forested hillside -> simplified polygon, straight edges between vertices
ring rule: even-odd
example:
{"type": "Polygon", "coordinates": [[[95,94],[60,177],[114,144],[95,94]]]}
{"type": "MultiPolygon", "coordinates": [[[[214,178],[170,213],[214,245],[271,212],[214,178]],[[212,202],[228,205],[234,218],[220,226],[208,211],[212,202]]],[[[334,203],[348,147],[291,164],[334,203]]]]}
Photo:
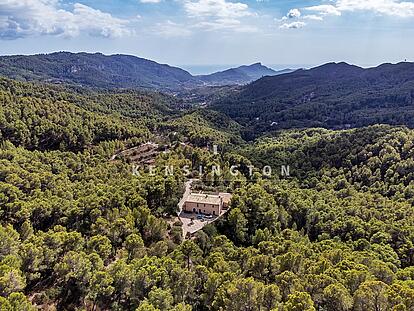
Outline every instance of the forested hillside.
{"type": "Polygon", "coordinates": [[[245,135],[249,138],[258,134],[279,129],[321,127],[333,129],[339,129],[371,125],[381,123],[414,127],[414,112],[413,108],[414,92],[414,64],[410,63],[390,64],[385,64],[375,68],[365,69],[343,63],[331,63],[308,70],[299,70],[289,74],[271,77],[265,77],[223,98],[219,98],[212,106],[216,110],[224,113],[248,127],[245,135]]]}
{"type": "Polygon", "coordinates": [[[152,88],[168,90],[199,84],[193,76],[182,69],[160,64],[149,60],[127,55],[116,55],[108,56],[98,53],[93,54],[85,53],[80,53],[58,52],[58,53],[23,56],[4,56],[0,57],[0,74],[10,78],[27,81],[38,81],[54,83],[68,83],[92,87],[107,88],[152,88]]]}
{"type": "Polygon", "coordinates": [[[103,141],[134,138],[142,141],[149,138],[151,130],[164,118],[174,114],[172,100],[162,95],[131,92],[115,93],[99,93],[83,90],[78,92],[67,89],[27,83],[22,83],[0,78],[0,134],[3,139],[7,139],[17,146],[23,146],[29,149],[35,149],[46,150],[55,149],[75,151],[103,141]]]}
{"type": "Polygon", "coordinates": [[[100,53],[80,53],[58,52],[49,54],[0,56],[0,75],[22,81],[37,81],[58,84],[67,84],[104,89],[146,89],[181,92],[198,87],[246,84],[268,75],[275,75],[290,72],[290,70],[275,71],[259,63],[248,66],[242,66],[215,73],[203,75],[192,75],[188,72],[180,68],[158,63],[150,60],[130,55],[104,55],[100,53]]]}
{"type": "Polygon", "coordinates": [[[381,125],[345,130],[330,130],[321,128],[284,130],[263,136],[251,143],[244,142],[239,134],[246,129],[226,115],[206,109],[177,110],[177,99],[161,94],[130,91],[101,91],[26,83],[0,79],[0,309],[8,311],[38,310],[239,311],[359,311],[414,310],[414,129],[381,125]],[[218,189],[234,193],[230,209],[219,221],[206,226],[191,239],[183,238],[181,223],[176,221],[177,204],[183,194],[186,177],[181,169],[170,175],[164,173],[164,165],[189,166],[196,172],[200,166],[220,165],[225,173],[219,177],[205,171],[199,181],[204,189],[218,189]],[[165,145],[165,152],[160,152],[155,160],[155,175],[144,166],[134,175],[129,158],[111,158],[116,152],[153,139],[165,145]],[[230,176],[227,169],[236,164],[241,176],[230,176]],[[290,177],[280,175],[280,165],[290,166],[290,177]],[[262,171],[264,165],[272,166],[273,177],[266,177],[262,171]],[[207,149],[214,143],[220,144],[220,153],[214,154],[207,149]],[[253,164],[253,176],[248,173],[253,164]]]}
{"type": "Polygon", "coordinates": [[[178,118],[171,119],[163,123],[165,131],[177,131],[189,139],[189,141],[198,146],[205,146],[213,144],[228,145],[233,145],[243,143],[240,132],[242,128],[239,124],[226,116],[218,112],[205,109],[190,112],[178,118]]]}

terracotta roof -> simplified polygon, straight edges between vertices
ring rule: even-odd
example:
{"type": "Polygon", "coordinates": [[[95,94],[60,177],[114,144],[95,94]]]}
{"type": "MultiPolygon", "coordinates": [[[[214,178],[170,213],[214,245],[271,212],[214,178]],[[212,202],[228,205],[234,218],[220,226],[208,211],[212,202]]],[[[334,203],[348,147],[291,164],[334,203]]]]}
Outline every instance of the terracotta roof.
{"type": "Polygon", "coordinates": [[[220,196],[216,195],[211,195],[199,193],[192,193],[187,197],[186,202],[198,203],[211,204],[218,205],[221,203],[221,199],[220,196]]]}

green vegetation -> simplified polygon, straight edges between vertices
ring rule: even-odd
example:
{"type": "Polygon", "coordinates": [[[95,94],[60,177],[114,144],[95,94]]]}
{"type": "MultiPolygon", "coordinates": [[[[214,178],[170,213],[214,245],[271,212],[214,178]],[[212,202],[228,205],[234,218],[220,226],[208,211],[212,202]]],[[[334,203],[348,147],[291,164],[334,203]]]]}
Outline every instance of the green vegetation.
{"type": "Polygon", "coordinates": [[[145,88],[168,91],[180,91],[191,90],[198,87],[203,88],[207,86],[222,86],[248,83],[267,75],[281,74],[290,71],[286,70],[277,72],[258,63],[248,66],[243,66],[208,75],[194,76],[185,70],[134,56],[120,54],[112,55],[81,53],[58,52],[49,54],[0,56],[0,75],[22,81],[36,81],[52,83],[61,83],[105,89],[120,89],[129,88],[134,89],[145,88]]]}
{"type": "Polygon", "coordinates": [[[322,127],[332,129],[344,129],[379,124],[404,125],[414,127],[413,93],[414,79],[412,73],[414,67],[413,63],[385,64],[375,68],[365,69],[343,63],[336,64],[332,63],[308,70],[299,70],[290,74],[263,78],[248,85],[215,101],[211,107],[227,115],[245,126],[244,136],[248,139],[255,138],[264,133],[282,129],[322,127]]]}
{"type": "Polygon", "coordinates": [[[82,53],[57,52],[57,53],[32,55],[26,56],[21,55],[5,56],[0,56],[0,75],[22,81],[37,81],[53,83],[64,83],[81,86],[104,88],[150,88],[168,90],[178,89],[189,85],[194,86],[201,83],[189,73],[181,69],[165,65],[159,64],[153,61],[128,55],[114,55],[108,56],[98,53],[93,54],[82,53]]]}
{"type": "Polygon", "coordinates": [[[22,83],[0,78],[0,137],[8,140],[17,146],[23,146],[29,149],[46,150],[81,150],[90,145],[109,140],[126,140],[133,137],[142,141],[150,136],[150,130],[155,127],[158,119],[173,112],[164,101],[158,100],[156,105],[151,105],[158,97],[126,93],[100,95],[90,92],[84,94],[60,88],[22,83]]]}
{"type": "Polygon", "coordinates": [[[203,110],[197,110],[192,113],[188,113],[176,119],[170,120],[164,124],[164,129],[171,131],[179,131],[188,138],[190,142],[198,146],[206,146],[213,143],[223,145],[243,143],[240,134],[241,126],[226,116],[215,111],[202,109],[203,110]]]}
{"type": "Polygon", "coordinates": [[[105,92],[23,83],[2,79],[0,83],[0,311],[42,310],[267,311],[339,310],[343,311],[414,310],[414,129],[381,125],[338,131],[324,129],[288,130],[265,136],[250,144],[243,143],[239,135],[244,128],[228,117],[207,109],[178,112],[174,109],[174,99],[164,95],[129,91],[105,92]],[[225,172],[235,164],[242,175],[237,178],[226,173],[218,177],[206,171],[202,179],[204,188],[226,190],[234,192],[230,210],[218,222],[208,225],[192,239],[184,240],[180,225],[175,217],[185,178],[179,169],[173,176],[163,174],[165,164],[181,167],[188,164],[196,171],[199,166],[220,165],[225,172]],[[157,137],[171,143],[167,153],[160,153],[156,159],[157,172],[153,177],[144,166],[135,177],[128,159],[108,160],[117,151],[157,137]],[[222,153],[214,155],[204,147],[219,142],[222,153]],[[281,165],[290,165],[290,179],[278,175],[281,165]],[[260,173],[264,165],[271,165],[275,176],[267,177],[260,173]],[[249,176],[249,165],[255,165],[253,176],[249,176]]]}

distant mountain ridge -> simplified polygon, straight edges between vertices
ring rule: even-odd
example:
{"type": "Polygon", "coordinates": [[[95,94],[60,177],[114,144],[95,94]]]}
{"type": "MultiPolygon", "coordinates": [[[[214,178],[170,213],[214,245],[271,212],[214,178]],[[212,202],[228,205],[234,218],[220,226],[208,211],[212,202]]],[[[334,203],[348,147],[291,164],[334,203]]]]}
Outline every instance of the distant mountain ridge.
{"type": "Polygon", "coordinates": [[[38,81],[54,83],[65,83],[98,88],[145,88],[174,91],[204,86],[213,86],[241,84],[246,84],[264,76],[277,74],[279,73],[258,63],[253,65],[230,69],[224,72],[201,76],[194,76],[185,70],[134,56],[118,54],[109,56],[98,53],[93,54],[85,53],[58,52],[49,54],[5,56],[0,56],[0,75],[17,80],[28,81],[38,81]]]}
{"type": "Polygon", "coordinates": [[[261,78],[265,76],[273,76],[286,73],[292,72],[294,70],[287,69],[280,71],[276,71],[272,69],[262,65],[261,63],[256,63],[251,65],[247,66],[246,65],[218,72],[208,75],[203,75],[197,76],[198,78],[209,85],[218,86],[235,84],[240,85],[247,84],[261,78]]]}
{"type": "Polygon", "coordinates": [[[365,126],[380,123],[414,127],[414,63],[384,64],[374,68],[367,69],[343,63],[330,63],[307,70],[298,70],[294,72],[277,76],[268,76],[251,83],[228,95],[220,98],[212,104],[212,108],[225,114],[249,128],[252,133],[259,133],[289,128],[299,128],[320,127],[336,129],[365,126]]]}
{"type": "Polygon", "coordinates": [[[4,56],[0,57],[0,75],[19,80],[52,82],[55,83],[71,83],[90,87],[109,88],[149,88],[172,89],[190,86],[195,83],[195,78],[189,73],[182,69],[161,64],[145,59],[127,55],[115,55],[107,56],[100,53],[91,54],[87,53],[80,53],[58,52],[56,53],[25,56],[4,56]]]}

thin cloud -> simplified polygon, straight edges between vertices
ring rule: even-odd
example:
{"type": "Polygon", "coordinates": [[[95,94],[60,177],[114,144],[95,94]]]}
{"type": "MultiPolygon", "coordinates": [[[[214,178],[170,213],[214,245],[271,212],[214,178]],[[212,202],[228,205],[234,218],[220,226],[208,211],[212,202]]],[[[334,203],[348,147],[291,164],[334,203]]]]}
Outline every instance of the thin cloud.
{"type": "Polygon", "coordinates": [[[238,18],[247,16],[251,15],[248,5],[243,3],[239,3],[229,2],[225,0],[200,0],[196,1],[184,1],[184,7],[189,16],[196,17],[206,17],[229,18],[238,18]]]}
{"type": "Polygon", "coordinates": [[[197,28],[209,31],[229,31],[245,33],[251,33],[259,31],[256,27],[242,24],[243,23],[238,20],[232,19],[217,19],[219,20],[211,21],[202,21],[194,25],[194,28],[197,28]]]}
{"type": "Polygon", "coordinates": [[[255,14],[251,12],[247,4],[239,2],[232,2],[224,0],[184,0],[183,3],[184,8],[187,15],[192,21],[192,27],[209,31],[227,30],[237,32],[253,32],[257,31],[256,27],[248,25],[242,22],[243,18],[255,16],[255,14]]]}
{"type": "Polygon", "coordinates": [[[369,0],[365,1],[351,0],[337,0],[336,6],[339,11],[369,11],[377,14],[393,16],[402,17],[414,17],[414,3],[412,2],[401,1],[391,0],[369,0]]]}
{"type": "Polygon", "coordinates": [[[305,20],[323,21],[323,17],[319,15],[315,15],[312,14],[308,15],[304,15],[302,18],[305,20]]]}
{"type": "Polygon", "coordinates": [[[84,33],[92,36],[111,37],[119,37],[131,34],[132,32],[128,27],[128,21],[113,17],[112,15],[79,3],[74,4],[72,10],[66,10],[61,7],[59,0],[0,0],[0,39],[13,39],[31,36],[42,35],[49,35],[73,37],[84,33]]]}
{"type": "Polygon", "coordinates": [[[305,22],[301,22],[297,21],[298,22],[286,23],[283,24],[278,28],[283,29],[297,29],[302,28],[307,25],[306,24],[305,22]]]}
{"type": "Polygon", "coordinates": [[[386,16],[391,16],[403,18],[414,17],[414,3],[412,2],[392,0],[368,0],[364,1],[358,0],[338,0],[331,4],[324,4],[302,8],[305,10],[314,12],[321,16],[341,16],[345,12],[366,12],[386,16]]]}
{"type": "Polygon", "coordinates": [[[333,5],[316,5],[318,6],[314,6],[303,8],[308,11],[316,12],[323,16],[330,15],[337,16],[341,16],[342,14],[340,10],[336,7],[333,5]]]}
{"type": "Polygon", "coordinates": [[[187,37],[191,35],[192,31],[185,26],[168,20],[166,22],[162,23],[158,23],[155,28],[156,33],[157,33],[162,36],[167,37],[187,37]]]}

